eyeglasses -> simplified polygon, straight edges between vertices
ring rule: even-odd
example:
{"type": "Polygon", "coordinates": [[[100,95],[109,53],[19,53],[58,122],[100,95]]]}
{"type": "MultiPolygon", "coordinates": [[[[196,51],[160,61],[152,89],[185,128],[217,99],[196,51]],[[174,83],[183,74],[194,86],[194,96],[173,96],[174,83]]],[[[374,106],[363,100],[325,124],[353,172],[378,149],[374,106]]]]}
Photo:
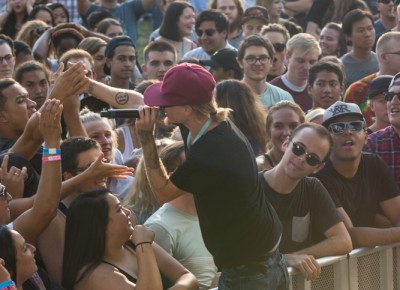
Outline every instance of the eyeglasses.
{"type": "Polygon", "coordinates": [[[8,197],[8,193],[4,185],[1,185],[0,188],[0,200],[2,200],[7,201],[8,197]]]}
{"type": "Polygon", "coordinates": [[[0,57],[0,64],[3,63],[3,59],[4,60],[8,63],[10,63],[13,58],[13,55],[9,54],[6,55],[2,57],[0,57]]]}
{"type": "Polygon", "coordinates": [[[265,64],[271,60],[271,58],[270,57],[266,55],[263,55],[259,57],[251,56],[249,56],[243,59],[250,65],[256,64],[256,63],[258,60],[261,64],[265,64]]]}
{"type": "Polygon", "coordinates": [[[364,121],[351,121],[349,122],[339,122],[333,123],[329,125],[328,130],[332,133],[336,135],[340,135],[344,134],[345,130],[348,129],[352,132],[360,132],[364,130],[365,126],[365,125],[364,121]]]}
{"type": "Polygon", "coordinates": [[[276,52],[283,52],[285,50],[286,46],[286,44],[282,43],[276,43],[274,44],[273,45],[273,46],[276,52]]]}
{"type": "Polygon", "coordinates": [[[397,96],[399,99],[400,101],[400,93],[390,92],[385,92],[384,95],[385,101],[390,102],[392,101],[395,96],[397,96]]]}
{"type": "Polygon", "coordinates": [[[291,140],[292,146],[292,152],[297,156],[301,156],[305,154],[306,156],[306,160],[307,164],[314,167],[320,165],[322,162],[318,157],[313,154],[307,153],[304,147],[299,143],[292,141],[291,140]]]}
{"type": "Polygon", "coordinates": [[[213,36],[216,31],[216,29],[207,29],[203,31],[203,30],[198,29],[196,32],[196,35],[197,33],[198,37],[200,37],[204,34],[203,33],[205,33],[205,35],[209,37],[213,36]]]}

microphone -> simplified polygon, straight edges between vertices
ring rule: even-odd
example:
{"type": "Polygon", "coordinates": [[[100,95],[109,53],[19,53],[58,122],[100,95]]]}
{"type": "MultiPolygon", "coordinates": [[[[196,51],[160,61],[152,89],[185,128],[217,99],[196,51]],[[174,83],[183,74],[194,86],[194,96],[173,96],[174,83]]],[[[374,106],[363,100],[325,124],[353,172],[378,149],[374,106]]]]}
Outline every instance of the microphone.
{"type": "Polygon", "coordinates": [[[108,109],[110,110],[102,111],[100,113],[101,117],[110,118],[139,118],[139,110],[137,109],[108,109]]]}

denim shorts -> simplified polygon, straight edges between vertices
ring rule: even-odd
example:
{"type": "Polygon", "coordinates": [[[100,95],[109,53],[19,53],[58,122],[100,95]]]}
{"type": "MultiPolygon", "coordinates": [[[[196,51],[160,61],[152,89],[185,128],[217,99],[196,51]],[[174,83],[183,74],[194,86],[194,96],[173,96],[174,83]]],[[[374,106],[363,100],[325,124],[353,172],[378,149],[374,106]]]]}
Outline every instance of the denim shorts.
{"type": "Polygon", "coordinates": [[[290,281],[285,260],[282,254],[277,250],[276,250],[262,261],[253,262],[238,266],[227,268],[223,268],[221,272],[221,276],[219,280],[219,285],[218,290],[288,290],[290,281]]]}

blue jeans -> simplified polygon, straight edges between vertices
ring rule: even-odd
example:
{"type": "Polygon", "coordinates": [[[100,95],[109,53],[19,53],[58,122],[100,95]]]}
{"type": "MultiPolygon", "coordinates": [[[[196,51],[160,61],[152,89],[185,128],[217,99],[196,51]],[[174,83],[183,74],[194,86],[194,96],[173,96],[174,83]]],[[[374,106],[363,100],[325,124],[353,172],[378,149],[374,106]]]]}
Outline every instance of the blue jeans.
{"type": "Polygon", "coordinates": [[[219,282],[218,290],[285,290],[289,289],[289,277],[285,260],[278,250],[277,250],[269,256],[263,261],[255,262],[230,268],[223,268],[219,282]]]}

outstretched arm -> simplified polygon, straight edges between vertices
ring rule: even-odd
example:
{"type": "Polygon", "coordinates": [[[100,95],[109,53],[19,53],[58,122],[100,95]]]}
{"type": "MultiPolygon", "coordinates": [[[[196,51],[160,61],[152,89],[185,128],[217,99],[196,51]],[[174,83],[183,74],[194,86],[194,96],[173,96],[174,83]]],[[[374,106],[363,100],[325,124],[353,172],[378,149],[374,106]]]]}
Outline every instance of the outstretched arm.
{"type": "Polygon", "coordinates": [[[143,105],[143,95],[135,91],[122,89],[111,87],[105,84],[96,81],[91,79],[88,88],[88,93],[112,106],[112,107],[122,109],[120,108],[125,108],[129,109],[136,108],[143,105]]]}
{"type": "MultiPolygon", "coordinates": [[[[14,228],[30,243],[34,243],[40,234],[55,216],[60,197],[61,183],[61,164],[60,160],[55,160],[51,161],[43,161],[42,168],[42,173],[34,203],[32,208],[25,212],[16,219],[13,224],[14,228]]],[[[46,148],[60,148],[60,143],[61,125],[60,121],[62,112],[62,105],[59,100],[52,99],[45,102],[40,118],[40,130],[43,136],[46,148]]]]}
{"type": "Polygon", "coordinates": [[[387,245],[395,243],[400,242],[400,227],[383,228],[361,227],[354,227],[352,223],[350,218],[341,206],[338,210],[352,239],[353,246],[354,248],[361,247],[371,247],[387,245]]]}

